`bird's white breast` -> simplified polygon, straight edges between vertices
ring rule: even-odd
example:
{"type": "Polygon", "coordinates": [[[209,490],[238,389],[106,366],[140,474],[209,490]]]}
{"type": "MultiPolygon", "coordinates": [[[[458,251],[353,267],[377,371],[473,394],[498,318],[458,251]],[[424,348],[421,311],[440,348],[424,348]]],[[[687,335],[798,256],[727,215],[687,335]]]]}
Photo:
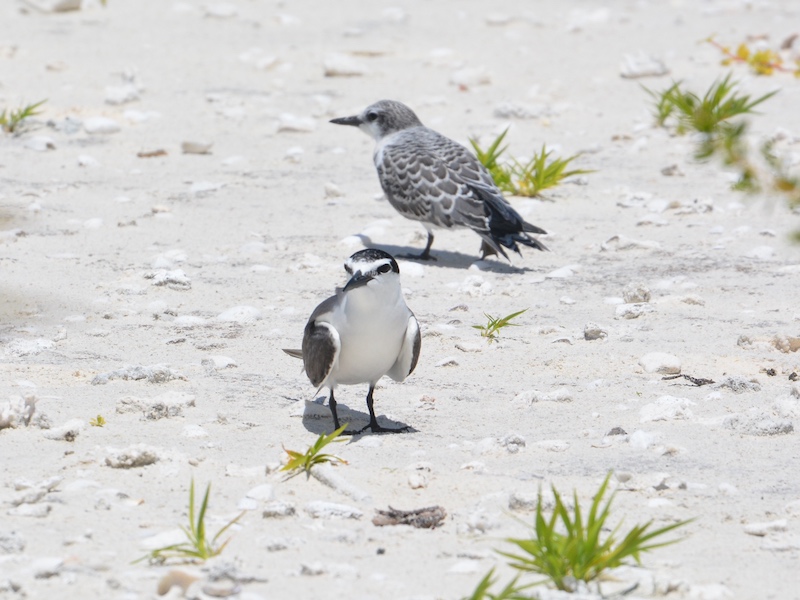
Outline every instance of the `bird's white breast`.
{"type": "Polygon", "coordinates": [[[340,384],[374,383],[389,371],[396,361],[402,345],[410,314],[398,286],[370,285],[345,293],[339,308],[331,316],[330,322],[339,333],[341,344],[339,358],[329,377],[329,382],[340,384]]]}

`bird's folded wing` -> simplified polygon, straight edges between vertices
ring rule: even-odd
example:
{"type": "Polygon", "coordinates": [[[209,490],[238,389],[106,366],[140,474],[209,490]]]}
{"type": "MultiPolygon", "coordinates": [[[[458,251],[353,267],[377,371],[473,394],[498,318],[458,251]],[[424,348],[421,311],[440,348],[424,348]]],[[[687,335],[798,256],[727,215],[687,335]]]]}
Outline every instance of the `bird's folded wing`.
{"type": "Polygon", "coordinates": [[[388,373],[389,376],[396,381],[403,381],[415,368],[417,364],[420,352],[421,344],[421,336],[418,322],[413,314],[409,318],[407,327],[402,345],[396,362],[388,373]]]}
{"type": "Polygon", "coordinates": [[[480,197],[474,193],[472,187],[476,186],[492,191],[502,199],[502,194],[495,186],[490,174],[467,149],[443,136],[431,132],[430,136],[405,140],[401,143],[389,145],[379,155],[376,165],[382,186],[393,206],[407,217],[429,221],[442,227],[465,226],[478,231],[488,231],[487,214],[480,197]]]}

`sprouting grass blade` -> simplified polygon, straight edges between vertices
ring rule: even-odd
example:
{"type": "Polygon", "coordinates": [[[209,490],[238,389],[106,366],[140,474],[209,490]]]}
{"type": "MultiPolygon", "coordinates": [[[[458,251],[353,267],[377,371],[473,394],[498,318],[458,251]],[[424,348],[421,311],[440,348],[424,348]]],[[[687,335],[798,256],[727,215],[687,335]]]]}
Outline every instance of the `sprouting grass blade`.
{"type": "Polygon", "coordinates": [[[347,461],[335,455],[321,452],[324,447],[333,442],[340,442],[345,441],[339,437],[346,429],[349,423],[346,423],[329,435],[320,434],[315,442],[304,452],[295,451],[283,448],[289,457],[287,463],[280,469],[287,472],[286,480],[290,479],[301,473],[305,473],[307,478],[310,476],[312,469],[316,466],[324,463],[339,464],[347,464],[347,461]]]}
{"type": "Polygon", "coordinates": [[[576,491],[573,495],[574,508],[570,510],[557,490],[553,486],[554,506],[549,518],[545,517],[544,502],[539,494],[531,538],[525,539],[510,538],[506,540],[515,546],[515,552],[498,552],[511,560],[510,566],[521,571],[543,575],[559,589],[573,592],[576,581],[590,582],[599,580],[604,572],[625,564],[630,559],[639,564],[642,554],[663,546],[678,542],[681,538],[662,541],[663,536],[691,521],[681,521],[656,529],[651,529],[652,521],[632,528],[619,540],[620,524],[602,539],[610,513],[614,497],[613,493],[604,501],[610,480],[609,472],[594,497],[587,513],[582,510],[576,491]]]}

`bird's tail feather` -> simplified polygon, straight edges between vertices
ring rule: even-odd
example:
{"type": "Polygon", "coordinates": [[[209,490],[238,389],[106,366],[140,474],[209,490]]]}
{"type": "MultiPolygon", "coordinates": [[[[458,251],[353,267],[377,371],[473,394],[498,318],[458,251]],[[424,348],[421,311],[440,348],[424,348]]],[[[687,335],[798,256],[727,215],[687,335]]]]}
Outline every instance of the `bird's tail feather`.
{"type": "Polygon", "coordinates": [[[507,258],[506,254],[499,246],[503,246],[520,254],[518,243],[543,251],[549,250],[542,242],[527,233],[547,234],[547,232],[539,227],[525,221],[514,208],[500,196],[490,190],[476,186],[472,188],[474,193],[483,200],[488,212],[488,220],[489,232],[482,236],[487,243],[500,254],[507,258]]]}
{"type": "Polygon", "coordinates": [[[303,357],[302,350],[298,349],[283,349],[284,352],[290,356],[294,357],[295,358],[303,359],[303,357]]]}

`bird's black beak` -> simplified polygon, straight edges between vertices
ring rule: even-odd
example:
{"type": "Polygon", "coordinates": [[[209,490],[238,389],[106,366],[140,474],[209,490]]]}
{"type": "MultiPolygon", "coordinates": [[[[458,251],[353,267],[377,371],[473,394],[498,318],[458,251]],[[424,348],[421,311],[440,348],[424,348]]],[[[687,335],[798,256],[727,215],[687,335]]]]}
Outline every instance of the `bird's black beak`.
{"type": "Polygon", "coordinates": [[[343,289],[344,292],[363,286],[373,279],[372,275],[367,274],[363,274],[358,270],[351,278],[347,283],[343,289]]]}
{"type": "Polygon", "coordinates": [[[360,126],[361,122],[358,116],[350,116],[348,117],[337,118],[330,120],[331,123],[336,124],[343,125],[356,126],[356,127],[360,126]]]}

